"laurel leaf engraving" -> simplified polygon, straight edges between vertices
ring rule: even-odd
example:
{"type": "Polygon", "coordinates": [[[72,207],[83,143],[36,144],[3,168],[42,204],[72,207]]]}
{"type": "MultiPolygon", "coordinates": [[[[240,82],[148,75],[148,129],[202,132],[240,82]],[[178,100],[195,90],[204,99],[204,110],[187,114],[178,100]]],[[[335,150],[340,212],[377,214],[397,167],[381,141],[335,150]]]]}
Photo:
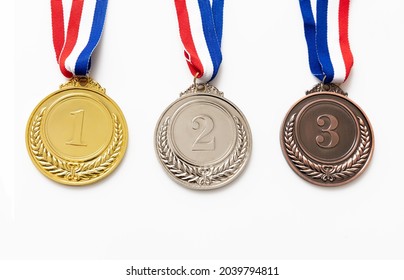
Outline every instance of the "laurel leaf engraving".
{"type": "Polygon", "coordinates": [[[168,142],[167,132],[170,121],[170,117],[168,117],[160,127],[157,137],[157,148],[158,154],[162,162],[170,172],[179,179],[187,183],[192,184],[198,187],[208,186],[222,182],[235,175],[247,158],[247,156],[249,141],[245,128],[237,117],[233,117],[236,125],[237,133],[237,143],[232,153],[223,161],[217,165],[204,167],[199,167],[191,165],[179,158],[171,149],[168,142]]]}
{"type": "Polygon", "coordinates": [[[46,107],[40,111],[38,115],[34,117],[33,121],[30,127],[30,131],[29,144],[34,157],[41,167],[47,172],[56,176],[72,182],[86,181],[98,177],[109,170],[117,159],[123,144],[123,130],[122,125],[116,115],[112,113],[114,125],[113,140],[104,153],[89,162],[68,162],[52,154],[47,148],[43,142],[41,136],[41,125],[46,109],[46,107]]]}
{"type": "Polygon", "coordinates": [[[358,173],[369,158],[371,142],[369,134],[369,130],[362,119],[358,115],[358,119],[360,128],[360,143],[354,155],[339,165],[325,165],[316,163],[307,158],[299,149],[294,140],[294,127],[296,115],[294,113],[286,124],[284,131],[284,145],[288,156],[294,164],[299,170],[301,172],[313,179],[321,180],[324,182],[333,182],[336,180],[342,180],[353,176],[358,173]]]}

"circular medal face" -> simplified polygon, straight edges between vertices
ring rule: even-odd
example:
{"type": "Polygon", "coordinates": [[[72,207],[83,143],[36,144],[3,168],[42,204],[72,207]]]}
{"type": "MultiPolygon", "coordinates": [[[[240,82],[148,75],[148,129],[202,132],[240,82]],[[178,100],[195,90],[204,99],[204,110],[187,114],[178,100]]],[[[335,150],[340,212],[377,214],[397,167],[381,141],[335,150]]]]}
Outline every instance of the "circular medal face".
{"type": "Polygon", "coordinates": [[[53,93],[40,102],[31,115],[27,125],[26,134],[26,141],[29,154],[36,167],[47,177],[59,183],[70,185],[83,185],[92,183],[106,176],[116,168],[123,157],[127,146],[128,136],[126,121],[121,111],[114,101],[105,95],[105,90],[92,80],[87,80],[85,86],[81,86],[78,78],[73,78],[70,82],[62,86],[60,90],[53,93]]]}
{"type": "Polygon", "coordinates": [[[359,107],[343,95],[330,92],[320,92],[307,95],[291,108],[284,121],[281,133],[281,144],[284,155],[293,170],[304,179],[314,184],[324,186],[338,186],[349,182],[361,174],[370,160],[373,150],[373,135],[372,128],[366,116],[359,107]]]}
{"type": "Polygon", "coordinates": [[[198,93],[186,93],[179,99],[170,105],[160,118],[155,130],[156,150],[157,154],[163,167],[174,180],[188,188],[202,190],[207,190],[221,187],[229,183],[237,177],[245,167],[251,152],[251,133],[247,121],[239,109],[230,102],[222,97],[221,93],[198,93]]]}

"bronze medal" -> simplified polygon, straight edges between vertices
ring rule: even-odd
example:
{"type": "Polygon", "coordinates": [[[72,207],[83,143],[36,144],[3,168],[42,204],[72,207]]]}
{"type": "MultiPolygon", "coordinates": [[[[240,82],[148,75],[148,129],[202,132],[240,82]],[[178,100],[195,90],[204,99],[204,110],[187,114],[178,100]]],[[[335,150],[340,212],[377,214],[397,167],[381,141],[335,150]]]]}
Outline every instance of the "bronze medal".
{"type": "Polygon", "coordinates": [[[310,0],[303,0],[299,1],[303,22],[310,69],[313,75],[322,82],[306,93],[306,97],[297,102],[289,111],[284,120],[281,130],[281,144],[284,156],[291,167],[299,176],[311,183],[322,186],[337,186],[348,183],[358,177],[368,165],[372,156],[374,145],[374,138],[371,124],[362,109],[348,98],[346,93],[336,85],[346,81],[353,65],[353,57],[350,47],[348,35],[349,1],[344,0],[336,1],[330,6],[327,1],[318,0],[314,8],[310,0]]]}
{"type": "Polygon", "coordinates": [[[338,186],[349,182],[358,177],[366,168],[371,158],[374,146],[374,139],[371,125],[365,114],[359,106],[352,102],[340,88],[333,84],[319,84],[289,110],[283,122],[281,133],[281,142],[283,153],[290,167],[300,176],[311,183],[322,186],[338,186]]]}

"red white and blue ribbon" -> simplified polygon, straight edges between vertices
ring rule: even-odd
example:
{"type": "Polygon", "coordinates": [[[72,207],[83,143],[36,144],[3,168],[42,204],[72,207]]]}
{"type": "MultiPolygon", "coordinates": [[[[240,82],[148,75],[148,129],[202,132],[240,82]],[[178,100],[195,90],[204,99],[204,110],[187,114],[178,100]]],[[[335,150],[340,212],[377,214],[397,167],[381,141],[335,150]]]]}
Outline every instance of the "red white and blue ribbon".
{"type": "Polygon", "coordinates": [[[69,78],[75,75],[82,76],[88,74],[91,64],[91,56],[101,37],[107,9],[108,0],[51,0],[52,20],[53,39],[56,57],[63,75],[69,78]],[[68,24],[65,23],[68,18],[68,24]]]}
{"type": "Polygon", "coordinates": [[[310,69],[314,76],[325,83],[334,83],[339,84],[344,82],[349,76],[353,63],[353,57],[350,49],[348,35],[348,21],[350,0],[299,0],[304,23],[304,28],[306,40],[308,48],[310,69]],[[316,17],[313,15],[316,10],[316,17]]]}
{"type": "Polygon", "coordinates": [[[185,50],[184,52],[188,65],[193,76],[197,78],[204,83],[208,82],[214,79],[218,72],[222,59],[221,46],[223,26],[223,20],[224,0],[175,0],[175,3],[179,25],[180,35],[185,50]]]}

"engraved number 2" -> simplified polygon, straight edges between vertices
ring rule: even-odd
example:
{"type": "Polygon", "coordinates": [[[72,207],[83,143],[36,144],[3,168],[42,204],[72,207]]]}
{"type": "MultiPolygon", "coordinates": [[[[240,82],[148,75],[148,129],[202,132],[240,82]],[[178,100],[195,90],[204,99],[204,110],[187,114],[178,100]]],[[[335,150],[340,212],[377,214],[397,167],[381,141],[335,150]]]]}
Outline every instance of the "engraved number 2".
{"type": "Polygon", "coordinates": [[[334,131],[338,126],[338,121],[336,117],[332,115],[328,114],[322,114],[324,115],[320,115],[317,119],[317,123],[321,128],[322,126],[322,132],[327,133],[330,135],[330,142],[326,145],[324,145],[324,140],[325,142],[324,136],[320,135],[316,136],[316,141],[319,146],[323,148],[332,148],[336,146],[338,144],[339,140],[339,135],[334,131]],[[324,118],[328,119],[330,123],[328,127],[324,128],[325,123],[324,118]]]}
{"type": "Polygon", "coordinates": [[[211,139],[207,139],[209,135],[212,131],[214,128],[214,124],[213,119],[206,115],[199,115],[195,117],[194,117],[192,121],[192,128],[195,130],[201,130],[201,132],[194,142],[192,146],[192,151],[211,151],[215,150],[215,139],[214,135],[211,139]]]}
{"type": "Polygon", "coordinates": [[[87,146],[87,144],[83,143],[82,140],[82,134],[84,118],[84,110],[80,110],[74,111],[70,113],[74,118],[73,137],[71,138],[73,139],[68,142],[66,142],[66,145],[79,146],[87,146]]]}

